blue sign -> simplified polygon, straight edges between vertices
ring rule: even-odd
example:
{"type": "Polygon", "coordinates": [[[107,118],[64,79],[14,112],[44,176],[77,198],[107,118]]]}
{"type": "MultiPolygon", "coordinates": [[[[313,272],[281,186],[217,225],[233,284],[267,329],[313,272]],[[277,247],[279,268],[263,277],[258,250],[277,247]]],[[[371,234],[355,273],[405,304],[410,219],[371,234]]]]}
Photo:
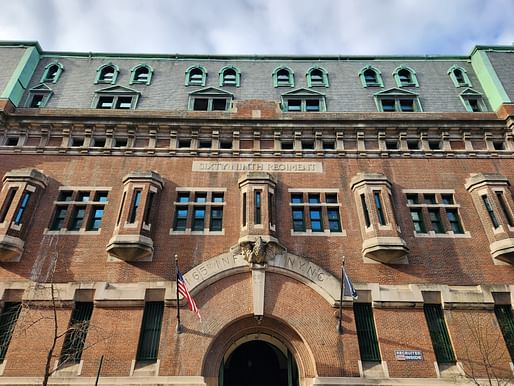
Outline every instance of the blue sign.
{"type": "Polygon", "coordinates": [[[396,350],[395,352],[395,356],[396,360],[400,361],[423,360],[423,356],[421,351],[407,350],[396,350]]]}

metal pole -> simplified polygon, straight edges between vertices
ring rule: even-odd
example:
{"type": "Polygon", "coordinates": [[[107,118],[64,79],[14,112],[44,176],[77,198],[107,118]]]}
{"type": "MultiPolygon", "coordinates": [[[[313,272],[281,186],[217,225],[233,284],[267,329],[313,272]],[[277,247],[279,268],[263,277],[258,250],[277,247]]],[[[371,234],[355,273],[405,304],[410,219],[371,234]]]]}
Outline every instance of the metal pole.
{"type": "Polygon", "coordinates": [[[100,359],[100,360],[98,368],[96,377],[95,386],[99,385],[98,384],[99,379],[102,366],[104,357],[104,355],[102,355],[100,359]]]}
{"type": "Polygon", "coordinates": [[[177,321],[176,330],[177,334],[181,334],[183,331],[180,318],[180,306],[179,299],[178,278],[179,269],[178,262],[178,256],[179,255],[175,254],[175,258],[176,278],[176,294],[177,314],[177,321]]]}
{"type": "Polygon", "coordinates": [[[341,273],[341,283],[340,292],[339,313],[337,329],[337,333],[342,334],[343,333],[342,320],[343,296],[344,297],[344,268],[345,257],[343,256],[342,260],[341,273]]]}

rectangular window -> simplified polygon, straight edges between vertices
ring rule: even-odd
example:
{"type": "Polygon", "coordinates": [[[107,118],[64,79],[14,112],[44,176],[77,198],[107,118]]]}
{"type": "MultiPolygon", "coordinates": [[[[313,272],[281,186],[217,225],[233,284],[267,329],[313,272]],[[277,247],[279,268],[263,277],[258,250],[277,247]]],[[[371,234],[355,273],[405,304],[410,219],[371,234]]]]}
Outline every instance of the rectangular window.
{"type": "Polygon", "coordinates": [[[53,220],[50,227],[50,230],[60,230],[60,229],[64,228],[64,222],[66,217],[67,211],[68,206],[57,206],[55,212],[53,220]]]}
{"type": "Polygon", "coordinates": [[[306,229],[305,224],[304,213],[304,209],[302,208],[293,208],[292,210],[293,226],[293,231],[298,232],[305,232],[306,229]]]}
{"type": "Polygon", "coordinates": [[[70,221],[70,224],[68,230],[73,231],[79,231],[81,228],[84,220],[86,208],[87,207],[77,206],[75,207],[74,207],[70,221]]]}
{"type": "Polygon", "coordinates": [[[380,225],[386,225],[386,221],[382,203],[380,191],[374,191],[374,199],[376,207],[378,219],[380,225]]]}
{"type": "Polygon", "coordinates": [[[164,308],[164,302],[146,302],[144,309],[139,341],[136,359],[138,361],[156,361],[158,356],[160,336],[161,334],[162,321],[164,308]]]}
{"type": "Polygon", "coordinates": [[[329,193],[312,192],[300,193],[295,192],[290,194],[290,202],[293,225],[293,232],[306,232],[307,226],[304,216],[308,215],[311,232],[325,232],[327,225],[330,232],[342,232],[342,229],[339,212],[340,205],[337,198],[337,193],[329,193]]]}
{"type": "Polygon", "coordinates": [[[457,213],[457,209],[447,209],[446,211],[448,220],[450,224],[450,226],[454,234],[463,234],[464,232],[459,220],[459,217],[457,213]]]}
{"type": "Polygon", "coordinates": [[[134,195],[130,213],[129,216],[128,223],[134,223],[137,216],[138,209],[139,209],[142,192],[142,190],[140,189],[134,189],[134,195]]]}
{"type": "Polygon", "coordinates": [[[403,112],[412,112],[415,110],[414,107],[414,101],[411,99],[400,99],[399,102],[400,111],[403,112]]]}
{"type": "Polygon", "coordinates": [[[175,231],[185,231],[186,229],[187,220],[188,214],[188,208],[186,207],[176,207],[175,213],[174,228],[175,231]]]}
{"type": "Polygon", "coordinates": [[[439,208],[433,208],[428,210],[431,223],[432,229],[435,233],[445,233],[442,223],[439,208]]]}
{"type": "Polygon", "coordinates": [[[339,208],[327,208],[327,213],[329,225],[329,228],[331,232],[341,232],[341,224],[339,214],[339,208]]]}
{"type": "Polygon", "coordinates": [[[145,211],[143,219],[143,223],[148,225],[149,223],[150,225],[150,217],[152,209],[153,201],[155,196],[155,192],[150,191],[148,196],[147,203],[146,208],[145,206],[145,211]]]}
{"type": "Polygon", "coordinates": [[[438,304],[424,304],[424,311],[434,350],[437,362],[440,363],[455,363],[455,358],[450,339],[445,322],[442,307],[438,304]]]}
{"type": "Polygon", "coordinates": [[[272,227],[275,223],[275,216],[273,206],[273,193],[269,193],[268,196],[268,204],[269,222],[272,227]]]}
{"type": "Polygon", "coordinates": [[[510,227],[514,227],[514,220],[512,216],[512,213],[506,201],[502,191],[496,191],[496,195],[501,208],[504,215],[506,219],[508,224],[510,227]]]}
{"type": "Polygon", "coordinates": [[[17,187],[10,187],[8,191],[6,197],[6,198],[2,206],[0,213],[0,223],[4,223],[7,214],[11,206],[16,193],[18,189],[17,187]]]}
{"type": "Polygon", "coordinates": [[[91,231],[97,231],[100,229],[103,216],[104,212],[104,207],[102,206],[93,206],[91,210],[91,211],[88,223],[86,230],[91,231]]]}
{"type": "Polygon", "coordinates": [[[420,209],[411,209],[410,211],[412,222],[413,220],[414,228],[416,233],[426,233],[426,231],[425,226],[423,221],[422,210],[420,209]]]}
{"type": "Polygon", "coordinates": [[[509,305],[495,305],[494,309],[496,317],[510,355],[512,363],[514,360],[514,319],[512,311],[512,307],[509,303],[509,305]]]}
{"type": "Polygon", "coordinates": [[[384,112],[394,112],[396,108],[395,107],[395,100],[391,99],[381,99],[381,104],[383,113],[384,112]]]}
{"type": "Polygon", "coordinates": [[[21,303],[17,302],[6,302],[0,315],[0,364],[4,361],[14,329],[20,313],[21,309],[21,303]]]}
{"type": "Polygon", "coordinates": [[[261,224],[261,191],[256,190],[258,191],[255,191],[254,200],[254,218],[255,224],[261,224]]]}
{"type": "Polygon", "coordinates": [[[223,207],[211,207],[210,220],[210,231],[222,231],[222,227],[223,207]]]}
{"type": "Polygon", "coordinates": [[[205,207],[195,207],[193,211],[193,215],[192,228],[193,231],[204,231],[205,223],[205,207]]]}
{"type": "Polygon", "coordinates": [[[370,224],[370,219],[369,212],[364,194],[359,195],[361,199],[361,203],[365,220],[366,227],[370,227],[371,223],[370,224]]]}
{"type": "Polygon", "coordinates": [[[63,344],[62,350],[60,355],[59,362],[61,364],[79,363],[82,355],[93,310],[93,302],[76,302],[70,320],[63,344]]]}
{"type": "Polygon", "coordinates": [[[247,197],[246,193],[243,193],[243,197],[242,202],[243,200],[242,211],[242,217],[243,227],[247,225],[247,197]]]}
{"type": "Polygon", "coordinates": [[[311,228],[313,232],[323,232],[323,225],[321,215],[321,208],[313,208],[311,207],[309,211],[310,216],[311,228]]]}
{"type": "Polygon", "coordinates": [[[127,192],[125,191],[124,190],[123,195],[120,208],[117,219],[116,224],[118,226],[121,220],[121,216],[124,208],[126,197],[127,192]]]}
{"type": "Polygon", "coordinates": [[[371,304],[367,303],[354,303],[353,306],[356,327],[359,346],[361,360],[368,362],[380,362],[381,360],[380,352],[378,342],[373,316],[371,304]]]}
{"type": "Polygon", "coordinates": [[[482,200],[490,218],[493,225],[495,229],[499,228],[500,225],[497,219],[495,214],[488,196],[487,195],[483,195],[482,197],[481,195],[482,200]]]}
{"type": "Polygon", "coordinates": [[[26,190],[23,194],[21,201],[14,218],[14,223],[18,226],[21,222],[23,215],[25,212],[30,198],[31,192],[27,191],[26,190]]]}

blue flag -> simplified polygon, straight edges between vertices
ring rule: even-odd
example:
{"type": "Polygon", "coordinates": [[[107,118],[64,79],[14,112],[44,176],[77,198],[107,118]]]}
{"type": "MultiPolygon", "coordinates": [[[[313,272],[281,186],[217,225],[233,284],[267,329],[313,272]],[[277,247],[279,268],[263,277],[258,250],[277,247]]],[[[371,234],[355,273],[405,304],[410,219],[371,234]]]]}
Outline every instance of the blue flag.
{"type": "Polygon", "coordinates": [[[344,296],[351,296],[354,300],[358,298],[358,295],[349,277],[346,273],[346,272],[343,266],[343,271],[344,279],[343,277],[344,283],[344,296]]]}

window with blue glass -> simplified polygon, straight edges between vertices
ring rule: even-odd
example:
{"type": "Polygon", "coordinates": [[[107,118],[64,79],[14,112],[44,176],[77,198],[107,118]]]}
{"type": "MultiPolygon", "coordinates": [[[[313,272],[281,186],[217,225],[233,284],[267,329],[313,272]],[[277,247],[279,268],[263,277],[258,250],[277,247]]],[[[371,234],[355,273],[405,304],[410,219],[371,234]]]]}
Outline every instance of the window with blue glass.
{"type": "Polygon", "coordinates": [[[23,194],[22,199],[15,215],[14,220],[15,225],[19,225],[27,208],[28,203],[32,192],[26,191],[23,194]]]}
{"type": "Polygon", "coordinates": [[[340,208],[336,192],[291,192],[290,201],[292,220],[292,232],[302,233],[304,232],[311,233],[324,232],[342,232],[339,210],[340,208]]]}
{"type": "Polygon", "coordinates": [[[372,66],[369,65],[362,68],[359,72],[359,76],[361,83],[363,87],[384,87],[384,85],[381,74],[380,70],[379,70],[372,66]]]}
{"type": "Polygon", "coordinates": [[[175,203],[175,211],[173,225],[173,232],[223,232],[223,216],[225,203],[223,191],[182,191],[177,192],[177,197],[175,203]]]}

